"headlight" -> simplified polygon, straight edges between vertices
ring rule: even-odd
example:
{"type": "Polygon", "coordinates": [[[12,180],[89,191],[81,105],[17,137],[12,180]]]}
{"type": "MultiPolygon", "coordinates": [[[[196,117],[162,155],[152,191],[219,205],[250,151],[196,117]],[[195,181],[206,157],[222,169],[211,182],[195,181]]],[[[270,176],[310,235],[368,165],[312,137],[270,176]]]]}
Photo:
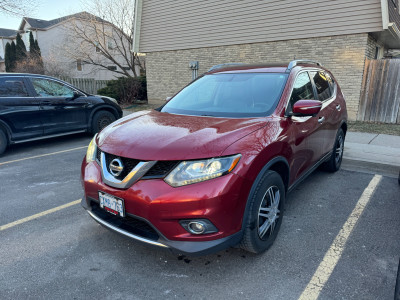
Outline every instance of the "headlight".
{"type": "Polygon", "coordinates": [[[92,162],[95,161],[96,157],[97,147],[95,140],[97,136],[97,134],[96,134],[91,141],[88,147],[86,155],[86,163],[92,162]]]}
{"type": "Polygon", "coordinates": [[[235,167],[241,158],[240,154],[232,156],[193,161],[183,161],[165,178],[165,182],[174,187],[177,187],[195,183],[211,179],[222,176],[231,172],[235,167]]]}

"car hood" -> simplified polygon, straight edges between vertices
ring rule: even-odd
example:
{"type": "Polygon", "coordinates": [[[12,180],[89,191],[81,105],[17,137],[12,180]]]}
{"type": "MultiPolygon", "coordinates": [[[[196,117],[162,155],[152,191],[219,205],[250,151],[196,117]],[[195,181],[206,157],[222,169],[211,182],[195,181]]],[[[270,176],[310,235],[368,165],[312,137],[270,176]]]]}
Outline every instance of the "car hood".
{"type": "Polygon", "coordinates": [[[179,115],[164,113],[153,110],[151,111],[142,111],[127,116],[115,122],[103,130],[97,137],[97,144],[102,151],[120,156],[144,160],[177,160],[206,158],[220,156],[227,147],[239,139],[266,125],[266,118],[239,119],[206,117],[179,115]]]}

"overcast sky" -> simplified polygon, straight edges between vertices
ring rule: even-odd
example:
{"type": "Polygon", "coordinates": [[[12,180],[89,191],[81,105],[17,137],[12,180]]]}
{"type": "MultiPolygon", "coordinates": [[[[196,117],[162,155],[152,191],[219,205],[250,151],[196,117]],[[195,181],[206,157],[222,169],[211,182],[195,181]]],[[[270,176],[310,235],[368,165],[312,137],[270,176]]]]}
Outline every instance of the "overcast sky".
{"type": "MultiPolygon", "coordinates": [[[[38,18],[39,19],[50,20],[81,11],[81,0],[66,0],[62,1],[50,0],[41,0],[39,5],[36,11],[26,17],[38,18]]],[[[0,14],[0,28],[17,29],[22,21],[22,17],[17,17],[9,16],[4,14],[0,14]]]]}

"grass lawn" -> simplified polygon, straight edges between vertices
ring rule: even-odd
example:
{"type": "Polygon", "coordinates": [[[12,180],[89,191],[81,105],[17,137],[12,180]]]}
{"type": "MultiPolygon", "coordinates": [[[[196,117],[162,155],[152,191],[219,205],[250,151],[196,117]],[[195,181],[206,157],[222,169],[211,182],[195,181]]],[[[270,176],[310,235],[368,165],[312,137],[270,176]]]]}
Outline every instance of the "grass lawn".
{"type": "Polygon", "coordinates": [[[348,130],[354,132],[364,132],[371,133],[384,134],[395,135],[400,136],[400,124],[393,124],[375,123],[371,123],[356,121],[349,121],[348,124],[348,130]]]}

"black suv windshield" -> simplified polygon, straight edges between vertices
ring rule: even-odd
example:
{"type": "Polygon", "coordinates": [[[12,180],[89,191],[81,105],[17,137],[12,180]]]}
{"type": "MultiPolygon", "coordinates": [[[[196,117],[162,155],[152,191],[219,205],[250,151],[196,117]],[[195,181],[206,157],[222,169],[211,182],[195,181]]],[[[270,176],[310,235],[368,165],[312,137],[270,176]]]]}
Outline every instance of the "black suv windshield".
{"type": "Polygon", "coordinates": [[[172,98],[160,111],[164,112],[177,114],[224,117],[249,117],[268,116],[273,112],[281,95],[287,79],[287,74],[281,73],[242,73],[226,74],[216,74],[206,75],[200,78],[189,85],[172,98]]]}

